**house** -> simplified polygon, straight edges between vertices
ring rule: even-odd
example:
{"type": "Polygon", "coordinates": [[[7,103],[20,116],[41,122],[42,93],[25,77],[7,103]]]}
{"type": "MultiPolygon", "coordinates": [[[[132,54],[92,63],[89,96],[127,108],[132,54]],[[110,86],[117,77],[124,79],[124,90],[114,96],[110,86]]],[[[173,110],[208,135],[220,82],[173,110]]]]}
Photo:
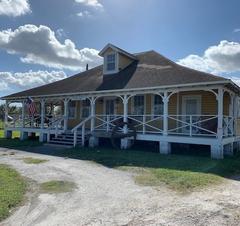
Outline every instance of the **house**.
{"type": "Polygon", "coordinates": [[[7,96],[1,99],[6,100],[5,135],[9,139],[12,135],[12,131],[20,131],[22,140],[26,139],[29,133],[38,134],[40,141],[57,144],[80,145],[84,146],[88,142],[91,147],[96,146],[102,137],[114,139],[119,139],[119,144],[122,149],[130,148],[135,139],[150,142],[158,142],[160,153],[165,154],[171,153],[171,143],[178,143],[204,145],[210,146],[212,158],[221,159],[227,154],[232,154],[240,139],[239,115],[239,100],[240,88],[229,79],[191,69],[177,64],[154,51],[149,51],[136,54],[129,53],[111,44],[107,44],[99,54],[103,59],[104,64],[78,74],[56,82],[7,96]],[[16,102],[22,104],[23,108],[21,115],[12,115],[14,122],[8,122],[8,105],[16,102]],[[39,112],[33,116],[29,115],[25,100],[30,97],[32,98],[39,112]]]}

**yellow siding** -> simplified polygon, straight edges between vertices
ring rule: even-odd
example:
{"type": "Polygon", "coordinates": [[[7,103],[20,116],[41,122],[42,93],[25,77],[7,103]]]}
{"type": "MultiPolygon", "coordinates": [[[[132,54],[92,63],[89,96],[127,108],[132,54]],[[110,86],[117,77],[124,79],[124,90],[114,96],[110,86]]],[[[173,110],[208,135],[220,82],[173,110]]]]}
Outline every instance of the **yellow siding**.
{"type": "MultiPolygon", "coordinates": [[[[173,115],[182,114],[182,100],[184,95],[200,95],[201,97],[201,114],[206,115],[216,115],[217,113],[217,102],[216,97],[213,93],[205,91],[192,91],[190,92],[181,92],[177,94],[173,94],[170,99],[169,102],[169,107],[168,109],[169,115],[173,115]]],[[[81,110],[80,105],[81,107],[80,101],[77,101],[76,106],[77,106],[76,117],[75,119],[69,119],[68,124],[69,128],[73,128],[75,126],[80,123],[81,110]]],[[[148,116],[149,115],[153,114],[152,110],[153,94],[146,94],[145,97],[146,102],[145,103],[145,112],[148,116]]],[[[105,113],[104,112],[104,103],[102,98],[101,98],[96,101],[96,114],[100,115],[105,113]]],[[[224,102],[223,106],[224,110],[224,115],[228,115],[229,111],[230,96],[226,93],[224,93],[224,102]]],[[[119,97],[115,105],[116,114],[123,114],[123,106],[122,101],[119,97]]],[[[129,101],[128,106],[128,111],[130,115],[132,112],[132,102],[133,96],[129,101]]],[[[176,121],[170,120],[169,121],[169,126],[170,128],[174,126],[176,126],[176,121]]],[[[158,126],[162,127],[163,126],[159,124],[158,126]]]]}
{"type": "Polygon", "coordinates": [[[134,61],[133,60],[126,56],[122,54],[119,54],[119,70],[121,70],[125,68],[130,64],[134,61]]]}

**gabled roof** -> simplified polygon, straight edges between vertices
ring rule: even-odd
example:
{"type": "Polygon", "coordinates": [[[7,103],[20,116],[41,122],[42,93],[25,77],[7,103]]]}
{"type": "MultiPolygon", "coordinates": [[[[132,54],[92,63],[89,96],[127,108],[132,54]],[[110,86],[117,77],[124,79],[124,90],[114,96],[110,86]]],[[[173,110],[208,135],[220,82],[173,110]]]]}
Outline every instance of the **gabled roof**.
{"type": "Polygon", "coordinates": [[[1,99],[21,98],[30,96],[32,97],[36,96],[59,95],[67,94],[104,91],[113,90],[123,90],[143,88],[166,87],[178,86],[179,87],[198,83],[201,84],[205,83],[209,84],[220,83],[228,84],[233,82],[228,79],[203,72],[184,67],[175,63],[154,51],[149,51],[143,53],[135,54],[136,60],[124,69],[115,74],[107,75],[103,75],[103,67],[102,65],[67,78],[56,82],[35,88],[4,97],[1,99]]]}
{"type": "Polygon", "coordinates": [[[99,52],[99,56],[103,56],[104,54],[107,50],[108,49],[110,48],[116,51],[117,52],[121,53],[126,56],[127,56],[132,59],[135,60],[137,59],[136,56],[130,53],[129,53],[126,51],[110,43],[108,44],[99,52]]]}

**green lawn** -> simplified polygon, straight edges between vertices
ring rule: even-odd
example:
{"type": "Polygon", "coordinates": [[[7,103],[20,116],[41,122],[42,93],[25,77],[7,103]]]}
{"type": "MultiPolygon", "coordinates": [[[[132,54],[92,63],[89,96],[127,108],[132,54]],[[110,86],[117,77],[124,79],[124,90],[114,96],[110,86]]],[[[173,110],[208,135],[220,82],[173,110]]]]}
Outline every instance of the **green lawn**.
{"type": "Polygon", "coordinates": [[[23,199],[26,189],[26,183],[22,177],[14,170],[5,165],[0,165],[0,221],[7,217],[10,213],[10,210],[19,204],[23,199]]]}
{"type": "Polygon", "coordinates": [[[73,149],[54,152],[49,154],[91,161],[108,167],[133,171],[136,175],[136,182],[140,184],[154,186],[159,186],[163,184],[167,185],[170,188],[178,191],[185,192],[192,191],[207,186],[221,183],[225,177],[229,177],[236,174],[240,175],[240,156],[233,158],[227,158],[223,160],[212,160],[208,157],[173,155],[164,156],[157,153],[130,150],[126,151],[121,151],[110,149],[86,149],[80,149],[73,149]]]}

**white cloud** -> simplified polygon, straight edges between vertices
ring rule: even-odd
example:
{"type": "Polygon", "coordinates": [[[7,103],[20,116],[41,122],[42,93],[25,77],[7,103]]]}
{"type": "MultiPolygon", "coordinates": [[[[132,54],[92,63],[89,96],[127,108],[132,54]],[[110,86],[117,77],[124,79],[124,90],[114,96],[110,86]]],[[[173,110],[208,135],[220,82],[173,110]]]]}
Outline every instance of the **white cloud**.
{"type": "Polygon", "coordinates": [[[82,17],[91,17],[91,15],[89,11],[86,10],[78,13],[77,12],[77,16],[82,17]]]}
{"type": "Polygon", "coordinates": [[[17,89],[26,89],[35,87],[49,83],[57,81],[63,79],[67,77],[65,73],[62,71],[50,71],[52,72],[44,71],[29,71],[24,73],[20,72],[15,73],[7,72],[0,72],[0,89],[2,90],[17,89]]]}
{"type": "Polygon", "coordinates": [[[236,42],[231,42],[224,40],[217,45],[213,46],[211,46],[206,49],[203,55],[203,56],[194,55],[190,55],[184,58],[179,60],[180,61],[176,62],[184,66],[190,67],[194,69],[215,73],[227,73],[236,72],[240,71],[240,43],[236,42]]]}
{"type": "Polygon", "coordinates": [[[15,17],[23,15],[31,12],[29,2],[28,4],[28,0],[0,0],[0,15],[12,16],[15,17]]]}
{"type": "Polygon", "coordinates": [[[70,39],[66,39],[64,43],[60,43],[57,39],[54,32],[49,27],[41,25],[38,27],[34,25],[29,24],[19,27],[13,31],[12,29],[0,31],[0,48],[4,49],[10,54],[18,54],[22,55],[21,61],[25,63],[38,64],[50,67],[61,69],[65,68],[72,70],[84,70],[86,64],[88,63],[91,68],[102,63],[102,59],[98,55],[98,50],[89,48],[77,49],[74,43],[70,39]]]}
{"type": "Polygon", "coordinates": [[[91,7],[97,9],[103,9],[103,5],[98,1],[100,0],[75,0],[75,2],[82,4],[86,6],[91,7]]]}
{"type": "Polygon", "coordinates": [[[240,32],[240,28],[236,28],[236,30],[235,28],[233,32],[236,33],[240,32]]]}

